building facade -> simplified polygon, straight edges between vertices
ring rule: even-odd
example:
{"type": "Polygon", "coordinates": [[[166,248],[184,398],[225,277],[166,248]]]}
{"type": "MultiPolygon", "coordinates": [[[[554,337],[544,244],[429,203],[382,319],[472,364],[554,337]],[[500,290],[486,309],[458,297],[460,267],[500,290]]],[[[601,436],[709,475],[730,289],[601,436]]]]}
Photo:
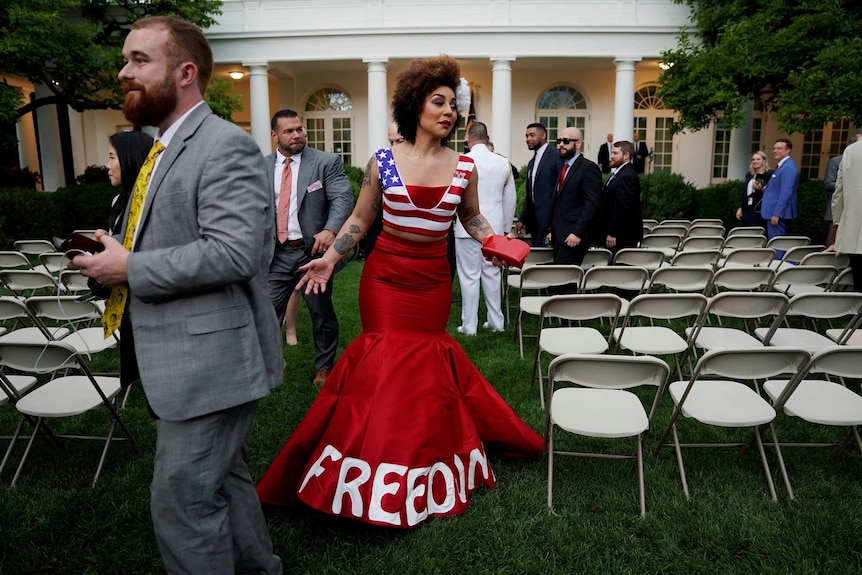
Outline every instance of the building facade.
{"type": "MultiPolygon", "coordinates": [[[[472,117],[486,123],[497,150],[518,166],[526,164],[530,156],[523,139],[526,125],[537,120],[548,126],[551,141],[564,126],[578,126],[585,136],[584,154],[594,161],[609,131],[618,139],[630,139],[636,129],[652,153],[646,170],[678,172],[697,186],[743,177],[752,149],[768,149],[779,134],[774,118],[752,111],[749,125],[730,131],[718,125],[693,133],[672,134],[670,128],[674,115],[656,95],[662,52],[674,47],[680,30],[691,26],[688,8],[668,0],[436,0],[260,0],[225,0],[219,24],[207,30],[216,61],[216,74],[232,78],[234,93],[241,95],[244,109],[232,119],[249,130],[265,154],[273,150],[269,125],[271,115],[280,108],[292,108],[303,114],[312,146],[339,154],[348,165],[363,166],[376,148],[386,145],[392,93],[398,74],[412,59],[446,53],[458,59],[473,92],[472,117]]],[[[40,110],[36,123],[26,117],[18,126],[21,165],[42,171],[45,190],[64,185],[56,137],[56,112],[48,108],[40,110]]],[[[130,127],[119,111],[71,112],[75,172],[81,174],[86,166],[106,163],[108,134],[130,127]]],[[[827,126],[820,133],[792,136],[794,157],[808,177],[820,177],[828,159],[847,138],[851,126],[827,126]]],[[[457,148],[463,144],[463,129],[452,145],[457,148]]]]}

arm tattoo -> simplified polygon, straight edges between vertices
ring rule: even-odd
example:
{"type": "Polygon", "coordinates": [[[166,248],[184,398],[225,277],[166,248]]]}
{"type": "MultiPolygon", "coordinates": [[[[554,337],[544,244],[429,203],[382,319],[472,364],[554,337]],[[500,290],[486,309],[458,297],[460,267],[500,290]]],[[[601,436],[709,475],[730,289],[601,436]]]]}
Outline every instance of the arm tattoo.
{"type": "Polygon", "coordinates": [[[469,220],[466,227],[468,231],[474,238],[481,233],[481,237],[493,234],[493,231],[483,216],[479,215],[469,220]]]}
{"type": "Polygon", "coordinates": [[[336,240],[333,246],[335,250],[339,255],[343,255],[347,253],[354,243],[353,235],[358,234],[362,231],[359,226],[352,223],[348,229],[348,233],[346,233],[336,240]]]}
{"type": "Polygon", "coordinates": [[[372,209],[375,215],[379,212],[382,206],[382,194],[378,193],[374,197],[372,201],[372,209]]]}
{"type": "Polygon", "coordinates": [[[363,174],[363,178],[362,180],[361,187],[371,187],[371,174],[374,158],[371,158],[367,164],[363,174]]]}

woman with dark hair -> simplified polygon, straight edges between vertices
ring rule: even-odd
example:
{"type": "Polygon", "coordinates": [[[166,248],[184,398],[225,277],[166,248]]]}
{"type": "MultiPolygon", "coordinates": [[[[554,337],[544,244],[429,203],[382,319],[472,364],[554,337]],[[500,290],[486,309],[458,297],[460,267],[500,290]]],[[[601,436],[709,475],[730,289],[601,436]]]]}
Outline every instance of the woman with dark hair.
{"type": "Polygon", "coordinates": [[[365,169],[362,187],[355,209],[324,256],[302,267],[307,272],[297,288],[316,293],[325,290],[335,265],[363,235],[382,209],[384,229],[364,267],[358,293],[363,332],[346,348],[309,411],[257,486],[262,503],[285,505],[299,499],[318,510],[383,526],[414,527],[434,515],[457,515],[468,508],[470,493],[482,486],[493,487],[496,482],[485,451],[514,456],[539,456],[544,448],[541,437],[517,416],[475,367],[445,329],[450,310],[451,288],[446,251],[446,237],[455,214],[477,242],[494,233],[480,212],[473,160],[442,145],[458,125],[459,112],[469,105],[469,94],[456,61],[445,56],[414,61],[398,79],[391,109],[405,142],[376,151],[365,169]]]}
{"type": "MultiPolygon", "coordinates": [[[[141,131],[127,131],[113,134],[109,138],[109,147],[108,176],[112,185],[120,188],[120,192],[113,200],[108,219],[108,232],[113,235],[125,233],[122,226],[140,169],[153,145],[153,137],[141,131]]],[[[134,349],[133,333],[128,322],[124,322],[119,329],[120,375],[121,384],[125,387],[130,385],[140,377],[137,360],[134,349]]],[[[111,290],[96,283],[94,279],[88,278],[88,284],[93,294],[106,299],[110,296],[111,290]]],[[[158,430],[158,418],[147,403],[147,408],[158,430]]]]}
{"type": "Polygon", "coordinates": [[[119,233],[117,227],[121,224],[139,172],[153,144],[153,137],[141,131],[127,131],[113,134],[109,138],[110,145],[109,150],[108,175],[112,185],[120,188],[120,193],[114,198],[109,215],[108,229],[111,234],[119,233]]]}

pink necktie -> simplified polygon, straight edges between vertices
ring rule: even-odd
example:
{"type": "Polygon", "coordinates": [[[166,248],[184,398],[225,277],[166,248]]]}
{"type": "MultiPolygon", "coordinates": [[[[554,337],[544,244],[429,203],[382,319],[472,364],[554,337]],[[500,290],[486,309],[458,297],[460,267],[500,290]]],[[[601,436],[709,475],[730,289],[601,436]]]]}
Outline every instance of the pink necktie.
{"type": "Polygon", "coordinates": [[[290,200],[292,185],[291,158],[286,158],[284,162],[284,169],[283,167],[279,199],[277,209],[277,237],[279,242],[284,244],[288,239],[288,220],[290,209],[290,200]]]}

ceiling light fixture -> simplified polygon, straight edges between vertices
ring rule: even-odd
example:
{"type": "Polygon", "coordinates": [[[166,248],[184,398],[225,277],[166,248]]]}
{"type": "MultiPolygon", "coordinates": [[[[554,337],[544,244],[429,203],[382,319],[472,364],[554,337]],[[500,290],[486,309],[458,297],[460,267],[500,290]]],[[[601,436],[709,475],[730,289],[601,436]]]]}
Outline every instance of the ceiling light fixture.
{"type": "Polygon", "coordinates": [[[244,77],[244,73],[241,71],[231,71],[230,73],[229,71],[229,76],[234,80],[240,80],[244,77]]]}

